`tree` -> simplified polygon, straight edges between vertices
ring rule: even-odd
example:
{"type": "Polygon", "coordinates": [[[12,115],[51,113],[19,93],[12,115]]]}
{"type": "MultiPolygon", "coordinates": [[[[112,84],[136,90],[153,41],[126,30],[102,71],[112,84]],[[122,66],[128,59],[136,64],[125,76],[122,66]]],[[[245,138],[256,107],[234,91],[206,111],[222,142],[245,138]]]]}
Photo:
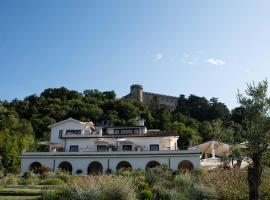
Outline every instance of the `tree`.
{"type": "Polygon", "coordinates": [[[4,144],[2,150],[2,154],[1,163],[4,168],[5,173],[6,172],[10,172],[14,173],[18,172],[19,167],[20,163],[20,158],[19,153],[20,155],[19,140],[19,136],[15,135],[9,136],[11,135],[6,135],[5,139],[4,140],[4,144]]]}
{"type": "Polygon", "coordinates": [[[263,82],[248,84],[245,92],[246,96],[238,92],[238,100],[241,105],[245,110],[246,113],[245,126],[244,138],[246,139],[248,146],[247,152],[249,157],[252,159],[252,164],[248,168],[248,175],[249,197],[250,200],[256,200],[260,198],[259,192],[259,188],[261,183],[262,167],[262,160],[263,156],[267,153],[268,147],[270,140],[270,121],[269,117],[270,105],[270,98],[267,97],[268,81],[263,81],[263,82]]]}
{"type": "Polygon", "coordinates": [[[154,128],[158,128],[162,130],[168,130],[169,126],[171,122],[172,116],[169,107],[165,105],[161,104],[158,108],[151,112],[154,117],[155,118],[153,124],[154,124],[154,128]]]}
{"type": "Polygon", "coordinates": [[[217,98],[211,98],[210,101],[209,116],[208,120],[222,119],[220,120],[225,121],[229,119],[230,117],[230,112],[227,107],[224,103],[219,102],[217,98]]]}
{"type": "Polygon", "coordinates": [[[179,138],[177,142],[179,149],[183,150],[188,149],[188,147],[195,145],[201,142],[202,140],[201,136],[199,134],[196,129],[194,129],[190,127],[186,127],[184,123],[180,122],[175,122],[170,124],[170,130],[178,131],[176,132],[179,134],[179,138]]]}
{"type": "Polygon", "coordinates": [[[210,122],[209,121],[205,121],[201,123],[199,127],[198,131],[200,134],[202,138],[202,141],[205,142],[212,140],[213,140],[214,136],[213,128],[210,122]]]}
{"type": "Polygon", "coordinates": [[[238,107],[234,108],[231,112],[231,120],[235,122],[236,123],[237,123],[241,124],[245,119],[245,110],[244,108],[240,106],[241,107],[238,107]]]}

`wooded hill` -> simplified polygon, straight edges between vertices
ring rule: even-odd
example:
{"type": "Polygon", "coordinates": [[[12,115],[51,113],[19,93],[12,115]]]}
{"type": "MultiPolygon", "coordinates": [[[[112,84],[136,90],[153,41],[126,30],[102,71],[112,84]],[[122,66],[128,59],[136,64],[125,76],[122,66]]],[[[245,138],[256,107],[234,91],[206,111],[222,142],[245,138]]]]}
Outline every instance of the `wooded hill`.
{"type": "Polygon", "coordinates": [[[18,170],[19,158],[15,157],[19,155],[22,149],[32,150],[36,150],[38,141],[49,139],[49,131],[47,126],[54,123],[71,117],[83,121],[92,121],[97,125],[103,120],[110,120],[116,126],[138,125],[137,117],[145,118],[147,129],[176,130],[180,135],[179,146],[184,149],[191,145],[217,138],[222,138],[227,141],[240,137],[232,137],[240,132],[241,126],[239,125],[242,121],[244,117],[244,109],[240,107],[236,108],[230,112],[226,105],[216,98],[208,99],[194,95],[187,96],[179,95],[178,104],[176,110],[172,112],[166,105],[159,105],[157,101],[153,101],[150,107],[134,100],[122,99],[117,99],[115,91],[109,91],[103,92],[96,90],[86,90],[82,93],[62,87],[45,89],[40,95],[31,95],[22,100],[15,99],[10,102],[6,101],[0,102],[0,149],[2,157],[5,161],[2,165],[8,171],[14,171],[18,170]]]}

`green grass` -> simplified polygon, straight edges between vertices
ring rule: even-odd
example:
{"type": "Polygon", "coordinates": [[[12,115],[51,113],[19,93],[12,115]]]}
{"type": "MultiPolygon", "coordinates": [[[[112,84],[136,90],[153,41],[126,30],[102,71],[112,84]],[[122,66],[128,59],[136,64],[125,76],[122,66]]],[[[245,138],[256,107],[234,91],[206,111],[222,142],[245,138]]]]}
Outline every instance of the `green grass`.
{"type": "Polygon", "coordinates": [[[0,196],[36,196],[41,194],[41,189],[30,189],[14,188],[4,188],[0,189],[0,196]]]}
{"type": "Polygon", "coordinates": [[[0,196],[0,200],[40,200],[41,198],[41,196],[0,196]]]}

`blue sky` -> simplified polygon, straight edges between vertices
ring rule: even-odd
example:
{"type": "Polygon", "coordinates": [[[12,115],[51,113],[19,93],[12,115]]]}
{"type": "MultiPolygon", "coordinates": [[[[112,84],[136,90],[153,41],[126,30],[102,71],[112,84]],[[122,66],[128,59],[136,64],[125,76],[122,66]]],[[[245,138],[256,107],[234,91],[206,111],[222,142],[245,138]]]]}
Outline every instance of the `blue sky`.
{"type": "Polygon", "coordinates": [[[25,1],[17,0],[1,0],[0,5],[0,100],[17,98],[21,99],[34,93],[38,94],[46,88],[63,86],[80,91],[87,89],[115,90],[120,97],[128,93],[131,84],[138,83],[143,85],[145,91],[154,92],[178,96],[180,94],[188,95],[193,94],[209,98],[216,97],[227,104],[230,109],[237,106],[236,94],[238,89],[242,92],[246,87],[246,83],[253,81],[260,81],[270,76],[270,2],[266,0],[228,0],[224,1],[210,0],[199,1],[191,0],[135,0],[108,0],[90,1],[50,0],[43,1],[29,0],[25,1]]]}

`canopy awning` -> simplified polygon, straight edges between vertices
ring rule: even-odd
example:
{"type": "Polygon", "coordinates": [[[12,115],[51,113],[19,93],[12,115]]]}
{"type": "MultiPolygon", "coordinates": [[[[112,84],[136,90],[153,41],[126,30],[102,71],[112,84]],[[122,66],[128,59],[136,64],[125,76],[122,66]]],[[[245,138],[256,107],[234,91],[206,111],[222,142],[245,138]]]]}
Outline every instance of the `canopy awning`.
{"type": "Polygon", "coordinates": [[[122,138],[117,140],[120,144],[133,144],[133,142],[125,138],[122,138]]]}
{"type": "Polygon", "coordinates": [[[95,144],[102,145],[106,145],[110,144],[103,139],[101,137],[99,140],[98,138],[95,142],[95,144]]]}
{"type": "Polygon", "coordinates": [[[228,144],[216,141],[211,141],[189,148],[191,150],[196,150],[202,152],[200,153],[208,154],[212,154],[212,156],[214,159],[216,154],[217,155],[222,157],[223,156],[228,156],[230,153],[230,145],[228,144]]]}

